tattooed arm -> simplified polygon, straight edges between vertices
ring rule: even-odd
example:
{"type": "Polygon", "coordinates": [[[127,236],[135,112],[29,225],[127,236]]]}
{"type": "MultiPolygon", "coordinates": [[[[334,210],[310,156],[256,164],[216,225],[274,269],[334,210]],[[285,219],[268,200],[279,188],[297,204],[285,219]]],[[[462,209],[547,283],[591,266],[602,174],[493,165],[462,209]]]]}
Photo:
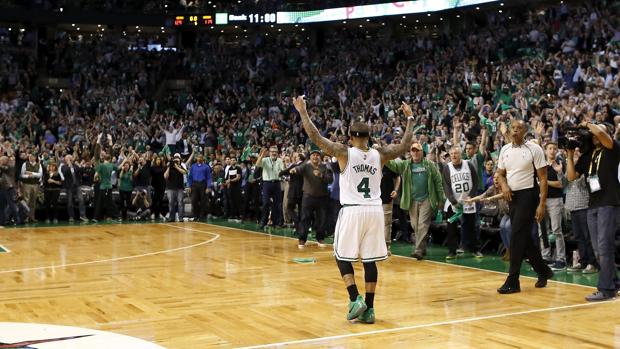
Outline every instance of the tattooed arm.
{"type": "Polygon", "coordinates": [[[330,141],[330,140],[322,136],[321,135],[318,130],[309,117],[306,107],[306,101],[304,100],[304,96],[296,97],[293,102],[295,107],[300,114],[304,128],[310,139],[323,151],[327,154],[337,158],[342,168],[346,164],[348,156],[348,148],[346,145],[330,141]]]}
{"type": "Polygon", "coordinates": [[[408,120],[405,132],[403,138],[399,144],[391,144],[387,146],[381,147],[377,149],[381,155],[381,166],[385,165],[388,161],[394,159],[408,151],[413,141],[413,125],[415,121],[412,110],[410,106],[404,102],[402,102],[401,110],[403,111],[408,120]]]}

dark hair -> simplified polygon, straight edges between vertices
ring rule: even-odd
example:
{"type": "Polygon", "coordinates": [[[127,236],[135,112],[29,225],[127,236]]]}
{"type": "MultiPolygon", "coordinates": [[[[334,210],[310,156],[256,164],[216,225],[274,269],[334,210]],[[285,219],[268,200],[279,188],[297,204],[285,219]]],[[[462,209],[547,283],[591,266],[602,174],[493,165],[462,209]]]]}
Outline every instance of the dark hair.
{"type": "Polygon", "coordinates": [[[351,136],[356,137],[369,137],[370,135],[370,127],[365,123],[360,121],[356,121],[352,123],[352,124],[349,131],[351,136]]]}

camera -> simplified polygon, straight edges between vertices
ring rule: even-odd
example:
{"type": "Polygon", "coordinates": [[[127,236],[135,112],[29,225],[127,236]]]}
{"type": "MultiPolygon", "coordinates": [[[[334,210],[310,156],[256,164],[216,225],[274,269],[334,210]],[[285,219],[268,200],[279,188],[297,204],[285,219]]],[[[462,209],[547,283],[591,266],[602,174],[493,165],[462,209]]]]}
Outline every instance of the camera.
{"type": "Polygon", "coordinates": [[[592,141],[592,134],[587,128],[578,126],[568,125],[563,125],[562,129],[564,133],[564,135],[558,138],[558,147],[562,149],[566,149],[573,150],[576,148],[580,148],[582,151],[590,145],[592,141]]]}

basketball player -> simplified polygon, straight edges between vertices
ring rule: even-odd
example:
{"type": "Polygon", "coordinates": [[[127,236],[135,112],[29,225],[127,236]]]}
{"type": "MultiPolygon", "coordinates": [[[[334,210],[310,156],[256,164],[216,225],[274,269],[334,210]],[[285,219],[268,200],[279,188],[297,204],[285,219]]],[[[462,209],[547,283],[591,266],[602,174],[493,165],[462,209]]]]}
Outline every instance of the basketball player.
{"type": "Polygon", "coordinates": [[[334,254],[350,298],[347,317],[348,320],[358,319],[361,323],[375,323],[374,298],[378,274],[375,262],[387,259],[387,250],[384,238],[384,218],[382,206],[380,187],[382,168],[386,162],[406,152],[412,143],[414,117],[410,106],[403,102],[401,109],[408,118],[407,128],[401,143],[372,149],[368,145],[370,129],[367,124],[359,121],[353,122],[349,131],[352,147],[333,142],[322,136],[309,117],[303,95],[294,99],[294,104],[301,117],[304,128],[312,142],[327,154],[336,158],[342,170],[340,174],[340,201],[343,206],[339,214],[334,237],[334,254]],[[365,300],[359,293],[355,281],[352,263],[361,259],[364,267],[366,296],[365,300]]]}

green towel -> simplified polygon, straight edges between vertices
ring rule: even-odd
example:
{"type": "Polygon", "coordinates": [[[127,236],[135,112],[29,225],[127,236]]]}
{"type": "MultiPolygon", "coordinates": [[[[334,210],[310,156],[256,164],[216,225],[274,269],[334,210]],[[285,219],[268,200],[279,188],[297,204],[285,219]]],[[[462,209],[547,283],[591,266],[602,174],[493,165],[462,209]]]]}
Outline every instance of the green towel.
{"type": "Polygon", "coordinates": [[[463,213],[463,209],[460,207],[456,209],[456,211],[453,216],[451,216],[448,220],[449,223],[453,223],[462,217],[463,213]]]}
{"type": "Polygon", "coordinates": [[[293,258],[293,260],[295,263],[302,264],[307,264],[316,263],[316,258],[293,258]]]}

